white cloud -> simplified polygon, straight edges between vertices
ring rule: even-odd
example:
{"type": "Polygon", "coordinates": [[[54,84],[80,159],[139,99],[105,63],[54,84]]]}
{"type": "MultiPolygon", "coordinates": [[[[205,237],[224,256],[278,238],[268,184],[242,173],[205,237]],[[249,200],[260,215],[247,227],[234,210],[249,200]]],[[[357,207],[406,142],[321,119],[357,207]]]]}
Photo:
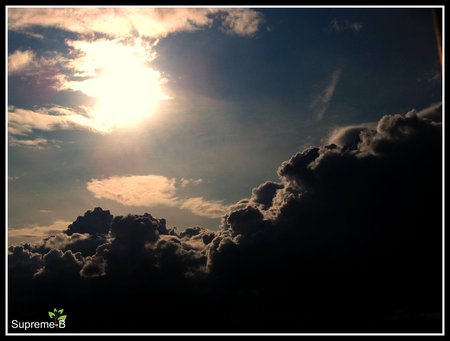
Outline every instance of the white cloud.
{"type": "Polygon", "coordinates": [[[56,27],[83,34],[102,33],[115,37],[129,35],[136,33],[142,36],[154,38],[164,37],[172,33],[183,31],[192,31],[211,26],[215,20],[221,21],[224,28],[239,35],[251,35],[255,33],[263,21],[263,14],[250,9],[200,8],[123,8],[119,7],[113,8],[100,8],[91,7],[87,8],[8,8],[8,17],[9,29],[16,30],[24,30],[35,25],[56,27]]]}
{"type": "Polygon", "coordinates": [[[21,242],[34,242],[42,239],[49,236],[49,235],[59,233],[68,228],[66,227],[72,223],[68,221],[58,220],[50,225],[42,226],[36,225],[27,227],[19,228],[8,228],[8,241],[11,245],[20,243],[21,242]]]}
{"type": "Polygon", "coordinates": [[[354,22],[347,20],[340,20],[336,18],[334,18],[330,23],[328,30],[331,31],[337,32],[352,31],[356,33],[358,33],[363,27],[362,23],[358,22],[354,22]]]}
{"type": "MultiPolygon", "coordinates": [[[[127,206],[136,206],[151,207],[161,205],[190,210],[193,214],[211,218],[216,218],[220,217],[225,213],[227,206],[223,205],[222,201],[206,200],[202,197],[188,198],[186,199],[177,197],[176,179],[157,175],[146,175],[140,176],[133,175],[129,176],[115,176],[104,179],[92,179],[87,184],[87,189],[97,198],[113,200],[127,206]]],[[[180,182],[182,188],[184,183],[200,183],[203,179],[189,179],[187,180],[183,178],[180,182]]]]}
{"type": "Polygon", "coordinates": [[[311,108],[316,111],[316,119],[321,120],[327,110],[335,92],[336,88],[341,76],[341,69],[336,69],[332,74],[331,78],[321,95],[316,98],[311,104],[311,108]]]}
{"type": "Polygon", "coordinates": [[[187,199],[181,204],[180,208],[189,210],[196,215],[203,216],[211,218],[220,218],[227,211],[228,207],[223,205],[222,201],[204,200],[203,197],[196,197],[187,199]]]}
{"type": "Polygon", "coordinates": [[[175,206],[178,204],[178,198],[175,196],[176,192],[175,179],[170,179],[163,176],[155,175],[146,175],[144,176],[115,176],[100,180],[94,179],[90,180],[87,184],[87,188],[95,197],[113,200],[127,206],[154,206],[158,205],[175,206]]]}
{"type": "Polygon", "coordinates": [[[32,64],[33,60],[35,57],[34,52],[30,50],[22,51],[18,50],[9,55],[8,58],[8,70],[9,74],[11,74],[18,73],[22,71],[32,64]]]}
{"type": "MultiPolygon", "coordinates": [[[[69,108],[57,107],[53,107],[49,108],[42,108],[37,111],[13,108],[8,112],[8,133],[13,136],[18,135],[23,136],[31,133],[35,130],[51,131],[52,130],[79,129],[93,129],[92,124],[89,118],[69,108]]],[[[40,144],[45,143],[44,139],[39,139],[34,142],[40,144]]],[[[25,143],[12,138],[12,143],[25,143]]]]}

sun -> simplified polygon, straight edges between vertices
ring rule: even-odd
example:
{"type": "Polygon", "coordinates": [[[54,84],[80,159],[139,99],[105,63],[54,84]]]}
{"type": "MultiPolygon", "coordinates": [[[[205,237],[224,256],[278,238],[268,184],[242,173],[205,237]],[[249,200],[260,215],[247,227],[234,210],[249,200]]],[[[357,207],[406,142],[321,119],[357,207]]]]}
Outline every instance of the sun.
{"type": "Polygon", "coordinates": [[[73,63],[74,68],[79,72],[75,76],[87,78],[81,81],[71,82],[71,87],[81,91],[95,99],[95,106],[88,113],[93,127],[97,130],[103,132],[110,132],[119,128],[134,127],[154,113],[160,101],[170,99],[162,90],[163,79],[160,72],[149,66],[149,62],[154,58],[149,48],[144,46],[141,40],[137,39],[131,44],[126,44],[115,41],[73,42],[72,46],[82,52],[82,56],[73,63]]]}

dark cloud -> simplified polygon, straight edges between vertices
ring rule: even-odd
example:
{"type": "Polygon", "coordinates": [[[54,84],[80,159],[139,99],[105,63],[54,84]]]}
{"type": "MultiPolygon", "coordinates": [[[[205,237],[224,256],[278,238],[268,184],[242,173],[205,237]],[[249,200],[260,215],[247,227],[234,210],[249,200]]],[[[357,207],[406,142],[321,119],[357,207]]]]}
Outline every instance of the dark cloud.
{"type": "Polygon", "coordinates": [[[49,237],[44,238],[42,242],[30,246],[30,250],[43,254],[44,254],[53,249],[58,249],[62,251],[67,251],[69,250],[75,253],[80,252],[84,256],[90,256],[95,254],[97,247],[105,243],[108,240],[104,234],[99,234],[91,235],[87,233],[82,234],[78,233],[74,233],[69,235],[64,233],[60,233],[49,237]]]}
{"type": "Polygon", "coordinates": [[[36,316],[46,309],[44,298],[71,312],[70,331],[146,332],[441,332],[442,201],[442,125],[437,114],[411,111],[405,115],[384,116],[376,125],[344,127],[333,132],[328,145],[308,148],[282,163],[278,169],[279,183],[267,182],[253,189],[251,197],[233,204],[223,217],[219,232],[193,226],[181,232],[166,226],[166,221],[147,214],[112,217],[109,212],[98,208],[77,219],[64,234],[51,237],[36,245],[10,247],[9,270],[12,287],[10,305],[10,318],[36,316]],[[101,311],[94,320],[83,312],[93,310],[101,311]]]}
{"type": "Polygon", "coordinates": [[[87,211],[83,216],[79,216],[73,223],[68,226],[66,233],[70,235],[74,233],[83,233],[98,234],[96,233],[104,234],[108,233],[113,217],[108,210],[103,210],[99,207],[97,207],[92,211],[87,211]]]}

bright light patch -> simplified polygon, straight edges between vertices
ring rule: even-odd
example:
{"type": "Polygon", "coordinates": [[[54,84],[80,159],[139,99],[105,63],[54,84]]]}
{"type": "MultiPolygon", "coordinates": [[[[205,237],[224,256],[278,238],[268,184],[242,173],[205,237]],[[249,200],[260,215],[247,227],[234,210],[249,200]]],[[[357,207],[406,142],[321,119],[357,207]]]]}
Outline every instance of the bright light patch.
{"type": "Polygon", "coordinates": [[[89,113],[91,124],[95,129],[104,132],[110,132],[118,128],[133,127],[154,113],[159,101],[171,98],[163,93],[161,86],[164,81],[160,73],[148,65],[154,56],[151,51],[151,46],[145,46],[141,39],[137,39],[131,44],[127,44],[116,41],[97,41],[93,42],[79,41],[69,42],[75,51],[81,52],[82,56],[74,60],[71,65],[75,72],[75,76],[85,78],[84,80],[67,82],[65,87],[81,91],[89,96],[96,98],[96,104],[89,113]]]}

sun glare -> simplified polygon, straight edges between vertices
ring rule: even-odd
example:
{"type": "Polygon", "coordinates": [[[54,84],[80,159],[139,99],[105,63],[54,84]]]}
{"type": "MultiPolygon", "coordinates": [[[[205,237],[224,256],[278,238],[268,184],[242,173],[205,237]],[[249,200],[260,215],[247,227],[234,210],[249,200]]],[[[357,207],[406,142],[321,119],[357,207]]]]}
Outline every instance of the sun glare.
{"type": "Polygon", "coordinates": [[[151,68],[148,64],[153,57],[148,49],[144,48],[140,40],[136,40],[133,44],[123,44],[115,41],[79,42],[73,42],[72,46],[83,53],[83,57],[76,61],[73,66],[79,72],[75,75],[88,79],[72,82],[70,86],[96,99],[95,107],[89,113],[93,128],[107,133],[119,128],[133,127],[154,113],[159,101],[171,98],[163,93],[161,86],[163,82],[160,72],[151,68]]]}

